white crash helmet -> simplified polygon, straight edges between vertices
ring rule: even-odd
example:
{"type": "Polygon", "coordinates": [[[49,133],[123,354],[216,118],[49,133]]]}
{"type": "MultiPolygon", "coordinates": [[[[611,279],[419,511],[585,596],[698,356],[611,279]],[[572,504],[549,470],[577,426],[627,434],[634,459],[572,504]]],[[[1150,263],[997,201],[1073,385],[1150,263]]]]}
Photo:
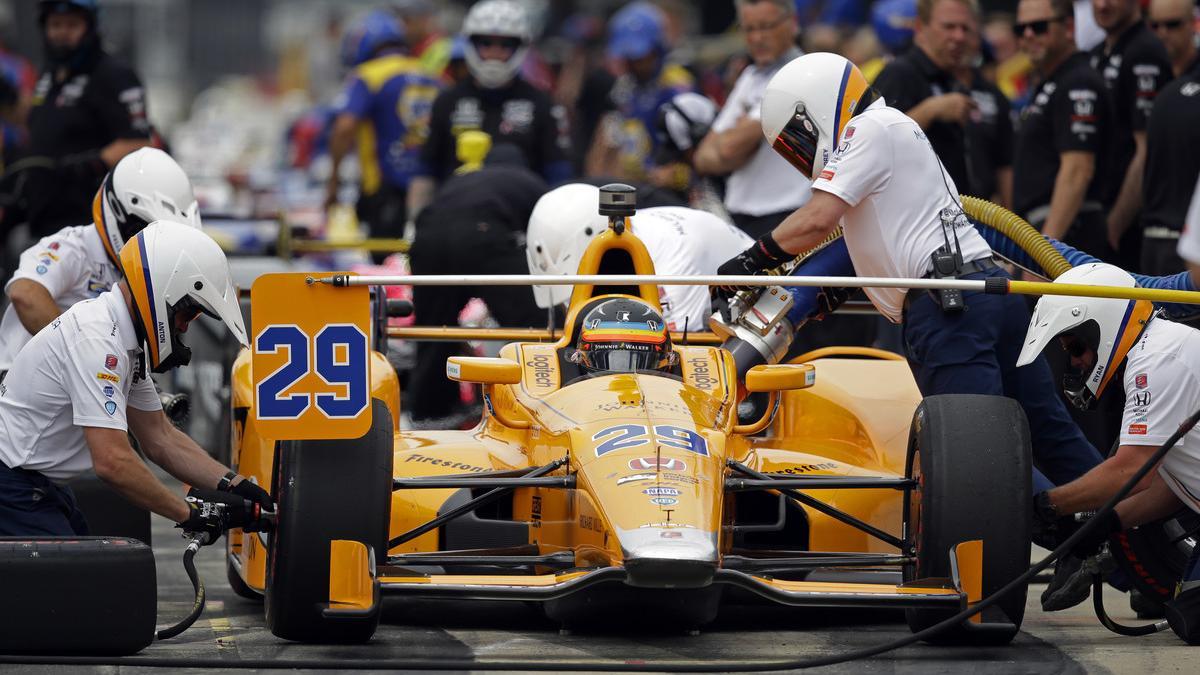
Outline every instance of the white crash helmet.
{"type": "Polygon", "coordinates": [[[818,176],[835,150],[848,121],[877,102],[882,106],[882,100],[856,66],[844,57],[830,53],[810,53],[797,58],[782,67],[767,84],[761,103],[761,122],[764,135],[775,151],[811,179],[818,176]]]}
{"type": "MultiPolygon", "coordinates": [[[[1052,339],[1064,334],[1071,334],[1096,352],[1096,364],[1089,372],[1069,374],[1064,378],[1064,390],[1074,405],[1082,409],[1088,409],[1102,393],[1154,314],[1153,303],[1147,300],[1133,300],[1045,295],[1037,303],[1017,365],[1022,366],[1033,362],[1052,339]]],[[[1134,278],[1121,268],[1106,263],[1092,263],[1072,268],[1055,279],[1056,284],[1098,285],[1131,288],[1137,286],[1134,278]]]]}
{"type": "Polygon", "coordinates": [[[524,61],[531,39],[531,34],[527,15],[523,7],[512,0],[483,0],[471,7],[464,20],[462,34],[467,38],[465,46],[465,58],[469,71],[480,86],[490,89],[502,87],[512,81],[524,61]],[[516,45],[510,57],[506,60],[482,59],[472,39],[485,37],[511,38],[516,45]]]}
{"type": "Polygon", "coordinates": [[[685,92],[676,95],[660,106],[656,123],[657,142],[664,155],[680,156],[696,147],[708,132],[718,112],[716,104],[711,100],[703,95],[691,92],[685,92]]]}
{"type": "Polygon", "coordinates": [[[170,221],[200,228],[200,219],[191,184],[185,172],[167,153],[154,148],[144,147],[124,156],[106,176],[93,201],[93,219],[111,263],[120,268],[119,253],[126,242],[149,223],[156,221],[170,221]]]}
{"type": "Polygon", "coordinates": [[[121,251],[120,262],[130,293],[135,314],[135,328],[146,344],[146,356],[153,372],[160,373],[189,362],[191,353],[176,330],[176,315],[181,312],[189,319],[201,312],[223,322],[242,345],[249,345],[240,309],[237,290],[232,281],[225,255],[215,241],[201,230],[174,222],[158,221],[150,224],[131,239],[121,251]]]}
{"type": "MultiPolygon", "coordinates": [[[[564,275],[576,273],[583,253],[593,238],[607,229],[608,219],[598,213],[599,187],[577,183],[564,185],[549,191],[540,198],[532,211],[526,235],[526,252],[530,273],[536,275],[564,275]]],[[[568,303],[572,290],[572,286],[561,285],[557,286],[532,286],[535,300],[540,309],[568,303]]]]}

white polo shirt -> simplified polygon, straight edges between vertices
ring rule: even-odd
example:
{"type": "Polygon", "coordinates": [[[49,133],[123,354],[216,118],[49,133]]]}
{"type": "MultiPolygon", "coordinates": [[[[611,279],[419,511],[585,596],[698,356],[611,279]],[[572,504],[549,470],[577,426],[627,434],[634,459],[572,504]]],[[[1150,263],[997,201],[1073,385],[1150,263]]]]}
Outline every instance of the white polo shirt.
{"type": "Polygon", "coordinates": [[[31,339],[12,365],[0,387],[0,461],[10,467],[39,471],[54,481],[64,481],[92,468],[92,459],[81,427],[97,427],[127,430],[126,405],[149,412],[162,408],[152,380],[134,377],[141,350],[125,300],[119,290],[111,290],[97,298],[74,305],[31,339]]]}
{"type": "MultiPolygon", "coordinates": [[[[1175,432],[1183,420],[1200,408],[1200,330],[1161,318],[1152,319],[1137,344],[1128,353],[1124,377],[1126,400],[1120,436],[1120,445],[1159,446],[1175,432]]],[[[1160,474],[1167,484],[1186,505],[1200,513],[1200,424],[1180,439],[1168,453],[1159,468],[1160,474]]]]}
{"type": "Polygon", "coordinates": [[[1200,265],[1200,179],[1198,179],[1185,219],[1183,232],[1179,241],[1177,251],[1179,256],[1186,261],[1195,265],[1200,265]]]}
{"type": "MultiPolygon", "coordinates": [[[[734,225],[708,212],[684,207],[653,207],[639,210],[633,218],[633,232],[646,246],[658,275],[714,275],[722,263],[751,245],[754,241],[734,225]]],[[[671,330],[683,330],[686,324],[689,331],[705,330],[712,311],[709,290],[704,286],[665,285],[658,288],[665,321],[671,330]]]]}
{"type": "MultiPolygon", "coordinates": [[[[16,279],[29,279],[43,285],[61,309],[68,308],[81,301],[94,298],[111,288],[120,277],[120,271],[111,264],[94,225],[66,227],[55,234],[43,238],[21,254],[18,268],[5,287],[5,292],[16,279]]],[[[21,322],[14,308],[10,304],[0,321],[0,370],[7,370],[18,352],[32,337],[21,322]]]]}
{"type": "MultiPolygon", "coordinates": [[[[794,167],[775,152],[764,138],[749,161],[729,175],[726,185],[725,205],[730,213],[757,216],[793,210],[806,203],[810,195],[811,183],[794,167]]],[[[768,82],[781,67],[803,53],[794,49],[772,65],[764,68],[751,64],[744,69],[734,85],[724,106],[713,121],[711,131],[722,132],[732,128],[744,115],[757,120],[761,119],[761,101],[768,82]]]]}
{"type": "MultiPolygon", "coordinates": [[[[957,205],[958,190],[941,164],[921,128],[908,115],[877,102],[865,112],[851,119],[845,128],[837,150],[813,183],[813,189],[825,191],[842,199],[851,207],[842,219],[845,241],[857,276],[921,278],[930,270],[932,253],[946,242],[940,218],[941,209],[957,205]]],[[[880,312],[899,324],[906,290],[868,288],[865,292],[880,312]]],[[[970,224],[958,228],[957,237],[965,262],[989,257],[993,251],[970,224]]]]}

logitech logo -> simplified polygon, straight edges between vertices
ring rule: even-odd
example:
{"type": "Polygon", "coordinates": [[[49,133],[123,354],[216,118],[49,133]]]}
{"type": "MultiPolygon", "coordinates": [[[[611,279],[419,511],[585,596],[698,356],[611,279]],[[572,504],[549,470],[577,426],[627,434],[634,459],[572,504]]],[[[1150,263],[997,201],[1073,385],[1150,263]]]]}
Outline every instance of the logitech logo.
{"type": "Polygon", "coordinates": [[[693,385],[701,389],[712,389],[719,381],[713,376],[709,361],[702,357],[694,357],[688,360],[692,370],[690,375],[690,379],[693,385]]]}
{"type": "Polygon", "coordinates": [[[534,356],[531,360],[526,362],[526,366],[532,368],[534,372],[534,385],[540,388],[553,388],[554,386],[552,375],[553,370],[550,356],[545,354],[540,354],[534,356]]]}

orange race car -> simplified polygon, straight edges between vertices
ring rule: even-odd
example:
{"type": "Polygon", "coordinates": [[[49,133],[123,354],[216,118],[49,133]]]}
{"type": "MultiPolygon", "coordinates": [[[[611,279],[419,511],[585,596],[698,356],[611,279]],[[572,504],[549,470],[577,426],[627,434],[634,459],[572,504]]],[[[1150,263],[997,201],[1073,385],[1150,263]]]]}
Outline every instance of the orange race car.
{"type": "MultiPolygon", "coordinates": [[[[587,377],[570,355],[585,314],[608,297],[634,297],[658,309],[657,287],[575,287],[563,336],[554,343],[521,342],[505,345],[498,358],[453,357],[446,366],[449,378],[482,386],[485,414],[472,430],[398,431],[399,389],[394,371],[372,346],[377,331],[366,286],[337,287],[324,275],[285,274],[261,276],[252,289],[253,351],[242,352],[232,370],[235,469],[270,487],[279,504],[272,534],[232,532],[228,540],[229,580],[239,595],[264,598],[268,625],[278,637],[304,641],[350,641],[370,638],[379,622],[381,596],[535,601],[550,615],[572,626],[606,605],[629,611],[649,606],[665,620],[693,629],[715,618],[724,592],[733,587],[796,608],[839,606],[905,608],[912,629],[925,628],[977,601],[1024,571],[1029,561],[1030,436],[1022,412],[1013,400],[981,396],[937,396],[922,401],[905,362],[891,352],[831,347],[786,364],[752,367],[739,385],[732,356],[726,349],[675,342],[670,372],[623,372],[587,377]],[[768,411],[759,420],[739,421],[736,407],[744,391],[770,393],[768,411]]],[[[1004,643],[1018,632],[1026,603],[1023,589],[942,636],[952,641],[1004,643]]],[[[654,273],[646,249],[627,226],[594,239],[579,268],[591,275],[615,259],[640,274],[654,273]]]]}

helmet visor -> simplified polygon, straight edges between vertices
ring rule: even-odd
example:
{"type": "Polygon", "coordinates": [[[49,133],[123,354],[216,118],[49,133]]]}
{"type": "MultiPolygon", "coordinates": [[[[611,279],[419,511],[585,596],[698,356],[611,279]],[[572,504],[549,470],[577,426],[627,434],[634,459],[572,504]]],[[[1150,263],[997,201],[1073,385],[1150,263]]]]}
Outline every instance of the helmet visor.
{"type": "Polygon", "coordinates": [[[815,124],[800,105],[787,124],[780,132],[772,145],[774,150],[807,177],[811,178],[819,136],[819,132],[815,124]]]}
{"type": "Polygon", "coordinates": [[[592,345],[582,352],[581,364],[592,370],[610,372],[631,373],[641,371],[666,370],[670,364],[663,351],[662,345],[656,345],[629,343],[602,343],[592,345]]]}

